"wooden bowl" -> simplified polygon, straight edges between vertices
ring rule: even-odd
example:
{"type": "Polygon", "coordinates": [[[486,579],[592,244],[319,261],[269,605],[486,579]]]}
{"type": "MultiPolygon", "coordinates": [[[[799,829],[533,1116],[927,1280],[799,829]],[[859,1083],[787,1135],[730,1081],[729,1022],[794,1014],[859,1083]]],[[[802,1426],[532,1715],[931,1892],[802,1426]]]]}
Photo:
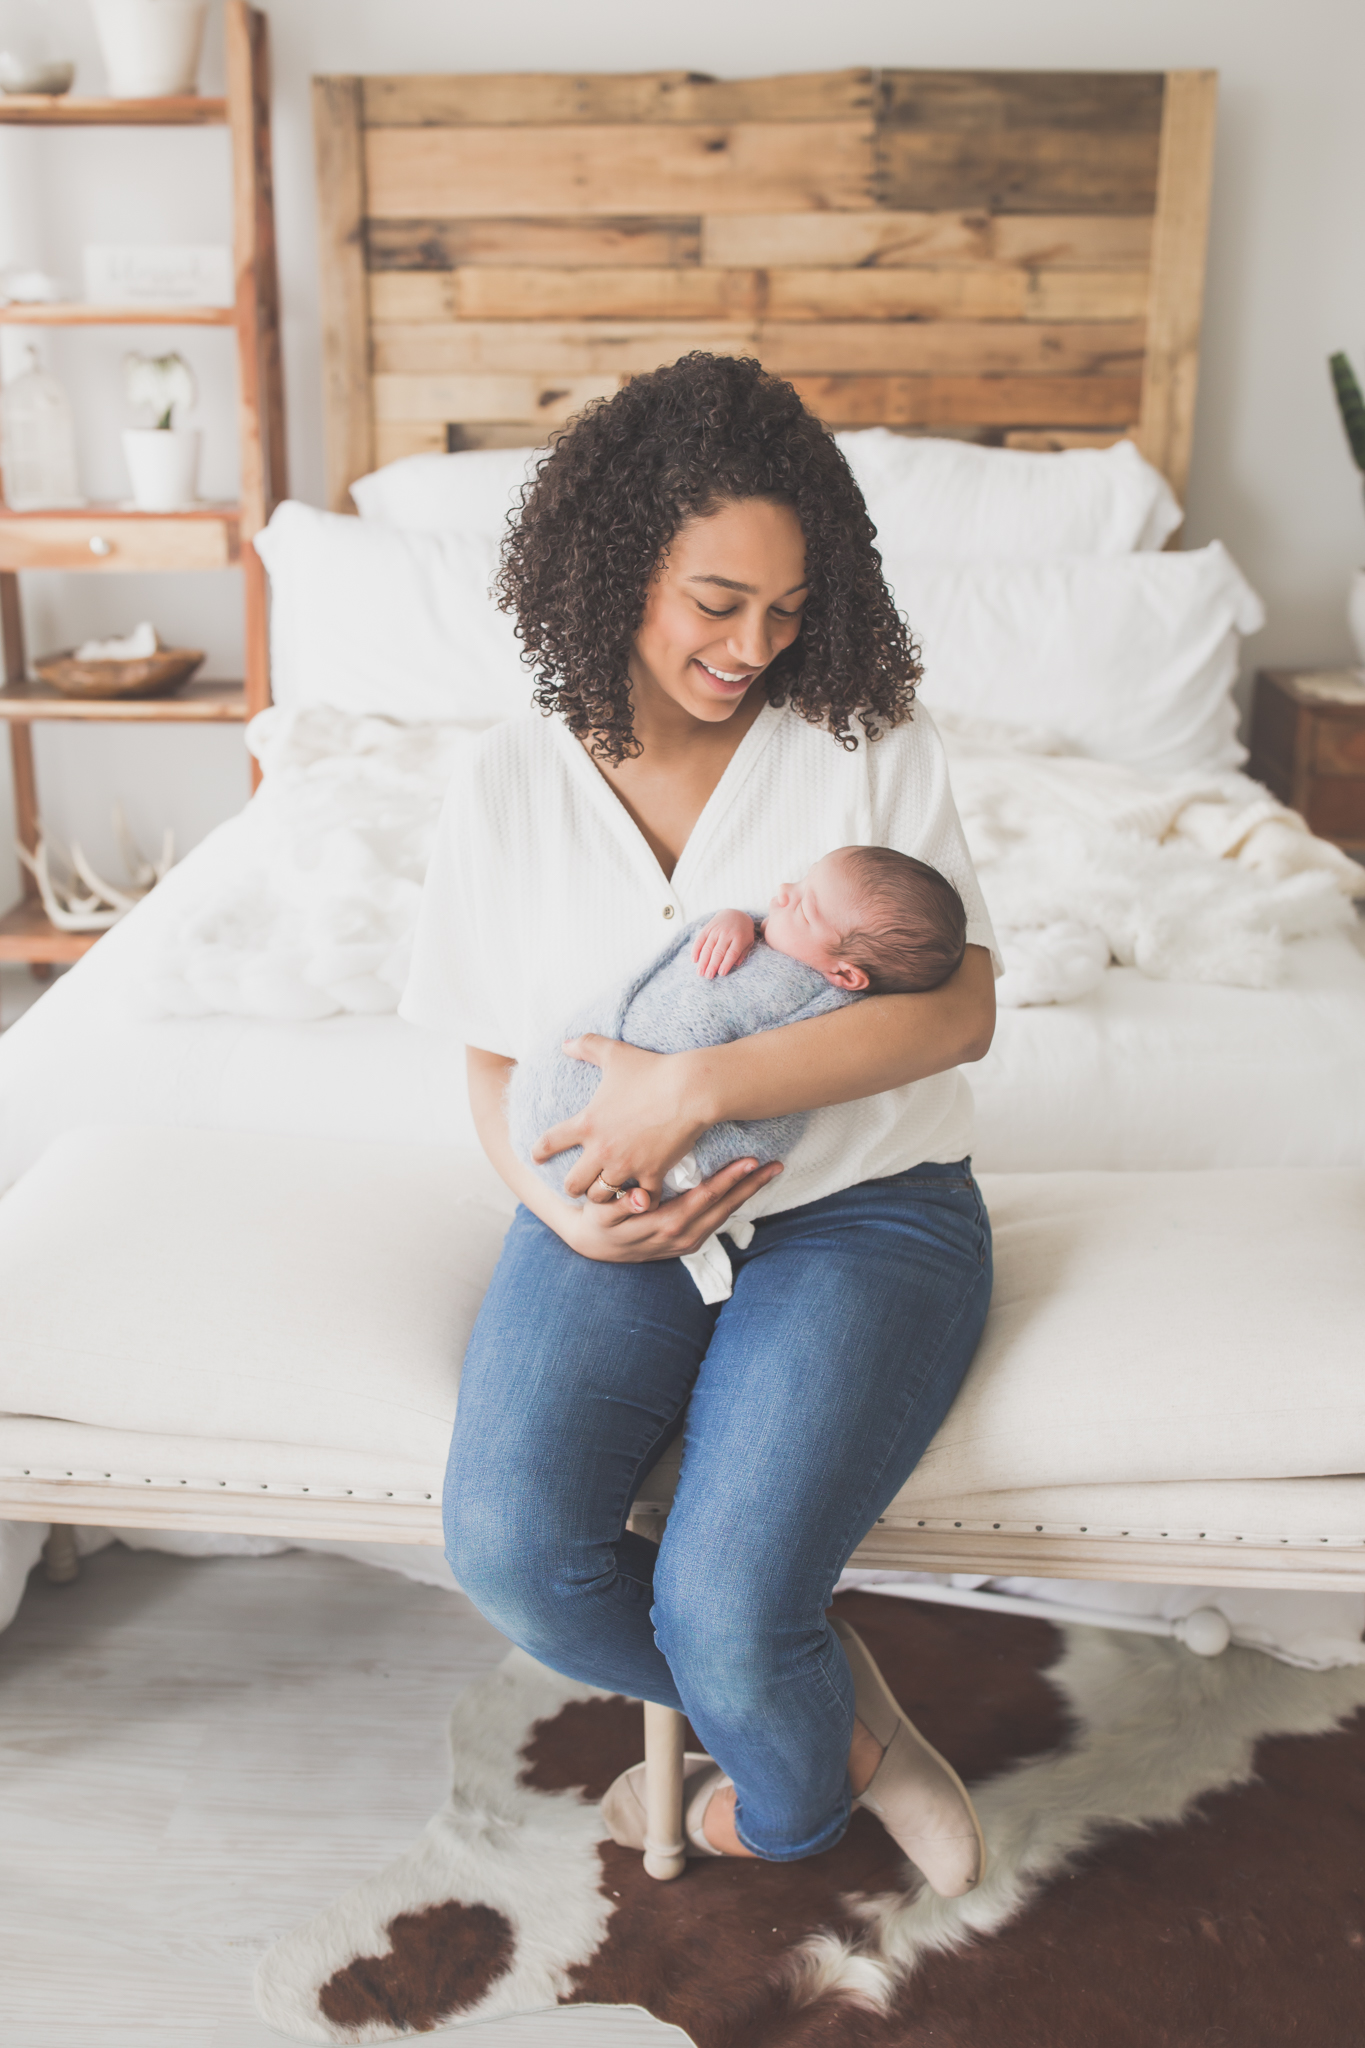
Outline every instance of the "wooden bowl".
{"type": "Polygon", "coordinates": [[[65,696],[93,699],[148,698],[168,695],[186,683],[206,658],[205,651],[189,649],[160,649],[152,656],[127,660],[79,660],[73,652],[62,653],[34,662],[36,676],[65,696]]]}

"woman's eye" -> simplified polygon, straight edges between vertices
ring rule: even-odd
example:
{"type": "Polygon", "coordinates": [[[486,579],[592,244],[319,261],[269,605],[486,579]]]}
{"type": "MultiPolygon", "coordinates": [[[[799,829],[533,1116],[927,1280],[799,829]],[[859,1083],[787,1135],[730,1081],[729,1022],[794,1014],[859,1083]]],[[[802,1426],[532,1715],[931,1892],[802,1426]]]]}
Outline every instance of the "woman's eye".
{"type": "Polygon", "coordinates": [[[714,609],[706,606],[698,601],[699,608],[704,615],[711,618],[724,618],[732,615],[737,608],[733,606],[723,609],[714,609]]]}
{"type": "Polygon", "coordinates": [[[800,619],[801,615],[801,608],[790,610],[785,610],[774,605],[771,609],[775,617],[784,620],[800,619]]]}

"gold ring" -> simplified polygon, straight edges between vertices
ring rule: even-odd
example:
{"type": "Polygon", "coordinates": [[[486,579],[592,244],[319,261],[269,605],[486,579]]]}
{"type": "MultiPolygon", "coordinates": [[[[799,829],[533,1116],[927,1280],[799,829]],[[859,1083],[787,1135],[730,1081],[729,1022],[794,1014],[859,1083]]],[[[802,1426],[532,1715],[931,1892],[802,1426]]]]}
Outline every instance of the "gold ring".
{"type": "Polygon", "coordinates": [[[619,1198],[621,1194],[625,1191],[624,1188],[618,1187],[609,1181],[604,1174],[599,1171],[596,1179],[613,1192],[614,1197],[619,1198]]]}

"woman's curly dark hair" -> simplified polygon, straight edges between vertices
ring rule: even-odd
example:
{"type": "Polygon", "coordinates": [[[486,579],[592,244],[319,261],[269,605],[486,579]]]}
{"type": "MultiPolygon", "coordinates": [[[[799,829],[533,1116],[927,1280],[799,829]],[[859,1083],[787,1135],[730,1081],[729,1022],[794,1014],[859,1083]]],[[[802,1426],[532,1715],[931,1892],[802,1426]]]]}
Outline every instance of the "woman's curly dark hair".
{"type": "Polygon", "coordinates": [[[920,669],[917,650],[883,580],[874,527],[844,456],[788,383],[764,372],[757,361],[695,352],[664,368],[635,377],[610,399],[594,403],[563,433],[523,492],[522,508],[505,541],[495,591],[502,609],[515,614],[541,709],[562,714],[573,734],[613,764],[641,751],[632,724],[627,668],[652,575],[682,525],[729,502],[761,497],[793,507],[806,540],[808,591],[800,633],[762,675],[769,702],[790,705],[811,724],[824,724],[845,747],[855,747],[854,718],[870,740],[909,717],[920,669]]]}

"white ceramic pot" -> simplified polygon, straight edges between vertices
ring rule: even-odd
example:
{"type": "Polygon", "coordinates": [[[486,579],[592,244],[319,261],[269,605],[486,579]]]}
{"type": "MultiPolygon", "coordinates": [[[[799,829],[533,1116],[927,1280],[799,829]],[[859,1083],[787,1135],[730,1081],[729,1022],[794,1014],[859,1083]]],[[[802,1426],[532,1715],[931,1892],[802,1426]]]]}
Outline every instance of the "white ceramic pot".
{"type": "Polygon", "coordinates": [[[124,429],[123,436],[124,453],[131,480],[134,505],[141,511],[170,512],[188,509],[196,501],[200,442],[199,429],[148,429],[124,429]]]}
{"type": "Polygon", "coordinates": [[[1347,612],[1349,626],[1358,663],[1365,667],[1365,566],[1355,571],[1350,588],[1347,612]]]}
{"type": "Polygon", "coordinates": [[[161,97],[195,93],[208,0],[89,0],[108,74],[110,96],[117,98],[161,97]]]}

